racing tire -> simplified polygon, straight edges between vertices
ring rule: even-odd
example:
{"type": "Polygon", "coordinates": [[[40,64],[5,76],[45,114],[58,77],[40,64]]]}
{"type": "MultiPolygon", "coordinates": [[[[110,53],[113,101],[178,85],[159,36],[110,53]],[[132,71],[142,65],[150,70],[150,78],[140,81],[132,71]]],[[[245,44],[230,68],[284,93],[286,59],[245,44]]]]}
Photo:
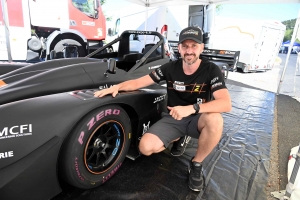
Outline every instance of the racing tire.
{"type": "Polygon", "coordinates": [[[54,49],[57,54],[57,58],[63,58],[63,54],[62,52],[65,47],[62,45],[65,44],[73,45],[77,46],[78,50],[78,57],[82,57],[86,56],[86,53],[84,48],[78,41],[71,39],[65,39],[61,40],[55,44],[54,49]]]}
{"type": "Polygon", "coordinates": [[[112,177],[118,170],[121,166],[125,158],[129,148],[131,140],[131,124],[128,116],[124,109],[116,105],[111,105],[98,108],[84,116],[76,125],[71,133],[69,134],[64,143],[59,158],[59,176],[69,184],[82,189],[90,189],[98,186],[104,183],[112,177]]]}
{"type": "Polygon", "coordinates": [[[114,52],[113,48],[114,47],[110,46],[107,48],[107,53],[111,53],[114,52]]]}

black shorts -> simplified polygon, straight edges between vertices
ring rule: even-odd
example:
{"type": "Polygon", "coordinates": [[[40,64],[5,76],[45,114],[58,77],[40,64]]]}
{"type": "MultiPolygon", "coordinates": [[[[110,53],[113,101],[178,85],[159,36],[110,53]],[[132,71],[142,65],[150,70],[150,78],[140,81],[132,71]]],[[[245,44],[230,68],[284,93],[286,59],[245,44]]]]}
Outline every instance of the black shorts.
{"type": "Polygon", "coordinates": [[[193,115],[191,115],[187,117],[185,117],[181,120],[175,120],[172,116],[167,113],[162,112],[162,118],[163,119],[161,119],[151,126],[147,132],[147,133],[151,133],[159,137],[164,144],[165,148],[167,148],[170,143],[171,142],[176,139],[184,136],[187,135],[198,139],[200,134],[198,130],[198,121],[201,114],[193,115]]]}

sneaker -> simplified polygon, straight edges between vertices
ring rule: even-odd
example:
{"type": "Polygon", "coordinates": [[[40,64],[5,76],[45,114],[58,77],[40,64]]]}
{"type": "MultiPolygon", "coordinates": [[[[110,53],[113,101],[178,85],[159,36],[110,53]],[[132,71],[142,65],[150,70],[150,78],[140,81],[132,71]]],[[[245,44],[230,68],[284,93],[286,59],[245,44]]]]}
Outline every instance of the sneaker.
{"type": "Polygon", "coordinates": [[[204,180],[205,182],[204,176],[202,170],[202,163],[197,162],[193,161],[192,162],[193,157],[190,162],[189,169],[188,167],[189,175],[189,180],[188,184],[190,189],[194,191],[199,191],[203,189],[204,187],[204,180]]]}
{"type": "Polygon", "coordinates": [[[185,137],[181,137],[178,141],[174,142],[172,147],[171,150],[171,155],[176,156],[181,156],[184,152],[187,145],[191,138],[190,136],[183,136],[185,137]]]}

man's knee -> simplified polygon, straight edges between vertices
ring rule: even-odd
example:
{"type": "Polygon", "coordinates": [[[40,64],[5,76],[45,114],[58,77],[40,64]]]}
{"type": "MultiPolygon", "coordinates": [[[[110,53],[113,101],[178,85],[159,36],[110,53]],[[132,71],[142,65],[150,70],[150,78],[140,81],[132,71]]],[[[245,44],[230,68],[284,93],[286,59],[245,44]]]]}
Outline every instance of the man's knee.
{"type": "Polygon", "coordinates": [[[200,118],[198,123],[200,128],[206,127],[212,130],[218,131],[222,131],[223,127],[223,118],[221,114],[219,113],[203,113],[200,118]]]}
{"type": "Polygon", "coordinates": [[[162,150],[163,150],[164,145],[162,141],[160,140],[158,136],[155,135],[150,133],[147,133],[142,136],[142,137],[139,144],[139,151],[144,155],[148,156],[152,154],[152,153],[156,153],[161,151],[162,150]]]}

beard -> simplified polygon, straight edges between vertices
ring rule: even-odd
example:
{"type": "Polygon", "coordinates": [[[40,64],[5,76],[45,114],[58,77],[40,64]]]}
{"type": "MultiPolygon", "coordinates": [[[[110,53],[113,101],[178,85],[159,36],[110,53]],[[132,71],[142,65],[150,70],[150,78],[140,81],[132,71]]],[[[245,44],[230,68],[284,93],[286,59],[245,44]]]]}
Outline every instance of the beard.
{"type": "Polygon", "coordinates": [[[189,66],[193,64],[198,60],[199,56],[196,56],[196,54],[190,54],[186,53],[185,55],[184,53],[183,61],[189,66]],[[189,58],[186,57],[190,56],[189,57],[189,58]]]}

